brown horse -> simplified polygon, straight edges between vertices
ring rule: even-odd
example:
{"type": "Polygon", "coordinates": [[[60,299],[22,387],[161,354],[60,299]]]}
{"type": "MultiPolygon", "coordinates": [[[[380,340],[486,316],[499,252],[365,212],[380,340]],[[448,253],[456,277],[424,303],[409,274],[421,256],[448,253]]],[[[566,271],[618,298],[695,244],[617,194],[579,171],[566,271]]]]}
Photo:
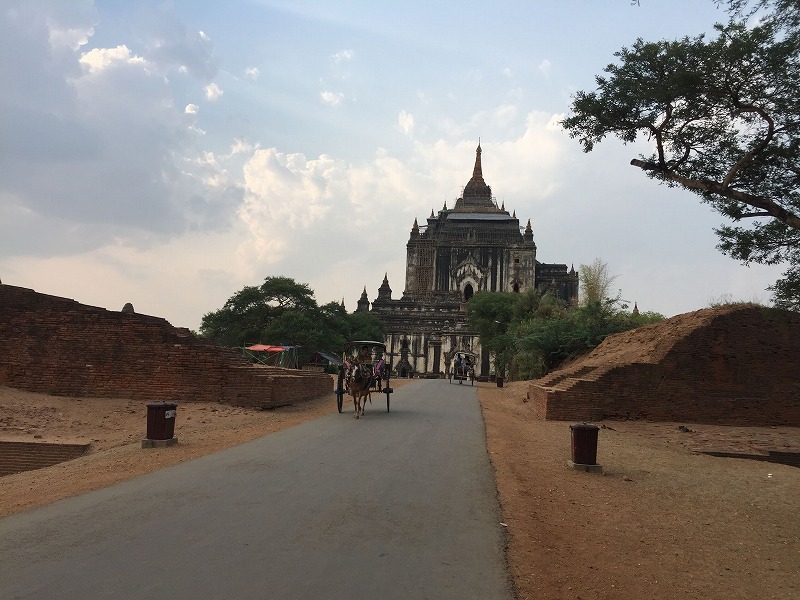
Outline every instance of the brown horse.
{"type": "Polygon", "coordinates": [[[357,419],[364,414],[365,403],[368,398],[371,400],[370,392],[374,376],[371,367],[365,364],[356,364],[351,367],[349,378],[349,393],[353,396],[355,412],[354,417],[357,419]]]}

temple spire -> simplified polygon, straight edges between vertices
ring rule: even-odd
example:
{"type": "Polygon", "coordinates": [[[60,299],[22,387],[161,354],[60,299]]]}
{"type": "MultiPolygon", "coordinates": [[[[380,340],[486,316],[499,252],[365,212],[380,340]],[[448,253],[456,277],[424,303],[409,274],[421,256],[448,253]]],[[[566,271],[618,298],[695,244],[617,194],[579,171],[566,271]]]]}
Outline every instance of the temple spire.
{"type": "Polygon", "coordinates": [[[369,302],[366,290],[366,286],[365,285],[361,296],[357,302],[356,312],[368,312],[370,308],[370,302],[369,302]]]}
{"type": "Polygon", "coordinates": [[[475,163],[472,176],[463,189],[461,198],[457,199],[451,212],[458,213],[501,213],[502,211],[494,201],[492,197],[491,189],[486,183],[483,178],[482,169],[482,149],[479,141],[476,151],[475,163]]]}
{"type": "Polygon", "coordinates": [[[482,175],[481,154],[482,152],[479,138],[479,143],[476,152],[476,158],[473,173],[472,179],[478,181],[478,180],[482,181],[483,179],[482,175]]]}
{"type": "Polygon", "coordinates": [[[382,283],[378,290],[378,300],[391,300],[392,291],[389,284],[388,279],[388,272],[386,272],[382,283]]]}

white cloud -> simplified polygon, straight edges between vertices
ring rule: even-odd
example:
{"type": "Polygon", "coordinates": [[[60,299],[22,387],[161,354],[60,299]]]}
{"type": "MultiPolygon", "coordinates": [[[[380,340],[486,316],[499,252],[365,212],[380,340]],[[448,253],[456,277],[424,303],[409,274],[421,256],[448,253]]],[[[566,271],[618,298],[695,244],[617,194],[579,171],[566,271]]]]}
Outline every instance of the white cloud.
{"type": "Polygon", "coordinates": [[[335,63],[339,63],[349,61],[353,59],[354,55],[354,51],[351,49],[344,49],[346,50],[341,50],[336,53],[331,57],[335,63]]]}
{"type": "Polygon", "coordinates": [[[331,106],[337,106],[341,103],[344,98],[344,94],[339,92],[323,91],[320,95],[322,102],[331,106]]]}
{"type": "Polygon", "coordinates": [[[87,68],[90,73],[97,73],[110,67],[115,64],[145,64],[145,59],[139,56],[132,56],[130,50],[124,45],[116,46],[118,47],[105,49],[101,48],[96,48],[84,53],[81,57],[79,62],[87,68]]]}
{"type": "Polygon", "coordinates": [[[398,125],[401,131],[406,135],[410,137],[412,136],[414,128],[414,116],[402,109],[398,116],[398,125]]]}
{"type": "Polygon", "coordinates": [[[259,69],[255,67],[249,67],[245,69],[245,76],[250,79],[255,80],[257,80],[259,76],[259,69]]]}
{"type": "Polygon", "coordinates": [[[231,146],[229,155],[232,156],[251,152],[258,147],[242,139],[236,138],[231,146]]]}
{"type": "Polygon", "coordinates": [[[568,116],[564,113],[558,113],[551,116],[547,123],[547,129],[551,131],[564,131],[563,127],[560,123],[568,116]]]}
{"type": "Polygon", "coordinates": [[[255,215],[260,215],[271,221],[275,220],[292,228],[309,226],[316,220],[323,218],[329,212],[343,165],[324,155],[310,161],[301,153],[284,154],[271,147],[270,149],[256,149],[243,171],[247,194],[245,211],[246,219],[251,225],[255,222],[255,215]]]}
{"type": "Polygon", "coordinates": [[[506,128],[514,122],[516,121],[518,113],[518,108],[513,105],[503,105],[494,109],[492,119],[496,125],[502,128],[506,128]]]}
{"type": "Polygon", "coordinates": [[[204,90],[206,97],[209,101],[214,102],[218,100],[224,93],[224,92],[216,83],[212,83],[206,86],[205,86],[204,90]]]}
{"type": "Polygon", "coordinates": [[[83,28],[74,28],[60,29],[51,27],[49,31],[49,41],[51,46],[55,48],[64,47],[74,50],[78,50],[82,46],[86,45],[95,32],[93,27],[83,28]]]}
{"type": "Polygon", "coordinates": [[[539,64],[537,68],[544,76],[549,76],[550,72],[552,66],[550,61],[544,58],[539,64]]]}
{"type": "Polygon", "coordinates": [[[187,104],[184,110],[185,115],[186,114],[197,114],[199,113],[199,109],[198,105],[194,104],[187,104]]]}
{"type": "Polygon", "coordinates": [[[214,45],[208,35],[203,32],[187,26],[176,18],[168,2],[160,6],[144,9],[147,13],[138,27],[137,43],[142,45],[142,54],[148,61],[152,69],[166,76],[174,70],[189,74],[204,83],[212,82],[218,69],[213,55],[214,45]]]}

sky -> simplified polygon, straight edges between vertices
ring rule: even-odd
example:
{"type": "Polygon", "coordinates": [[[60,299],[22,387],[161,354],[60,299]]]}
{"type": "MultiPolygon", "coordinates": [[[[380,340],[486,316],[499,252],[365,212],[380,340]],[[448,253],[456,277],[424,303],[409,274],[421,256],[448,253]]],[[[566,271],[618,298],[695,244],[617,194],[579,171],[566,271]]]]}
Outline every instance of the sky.
{"type": "Polygon", "coordinates": [[[0,14],[0,281],[111,310],[132,302],[136,312],[163,317],[176,326],[198,329],[204,314],[217,310],[242,287],[260,285],[267,276],[285,276],[310,286],[319,305],[341,300],[352,313],[364,288],[372,301],[386,274],[395,299],[404,289],[406,248],[412,224],[455,202],[471,175],[480,139],[483,174],[499,204],[533,227],[539,262],[578,265],[605,261],[623,300],[668,316],[700,309],[720,300],[770,301],[766,288],[780,275],[781,267],[745,266],[719,253],[714,229],[725,221],[690,192],[657,184],[628,163],[649,148],[644,140],[628,146],[609,138],[588,154],[559,127],[577,90],[589,90],[617,51],[641,38],[651,41],[702,34],[727,17],[712,0],[589,0],[402,2],[299,0],[166,1],[4,0],[0,14]]]}

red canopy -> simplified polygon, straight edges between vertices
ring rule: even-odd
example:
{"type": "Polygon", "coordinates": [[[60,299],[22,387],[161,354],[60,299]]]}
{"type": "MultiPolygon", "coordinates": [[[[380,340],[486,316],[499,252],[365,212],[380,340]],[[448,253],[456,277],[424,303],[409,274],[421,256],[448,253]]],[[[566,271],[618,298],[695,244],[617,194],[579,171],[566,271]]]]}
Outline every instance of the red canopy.
{"type": "Polygon", "coordinates": [[[279,352],[292,348],[292,346],[280,346],[259,344],[255,344],[244,349],[254,351],[279,352]]]}

